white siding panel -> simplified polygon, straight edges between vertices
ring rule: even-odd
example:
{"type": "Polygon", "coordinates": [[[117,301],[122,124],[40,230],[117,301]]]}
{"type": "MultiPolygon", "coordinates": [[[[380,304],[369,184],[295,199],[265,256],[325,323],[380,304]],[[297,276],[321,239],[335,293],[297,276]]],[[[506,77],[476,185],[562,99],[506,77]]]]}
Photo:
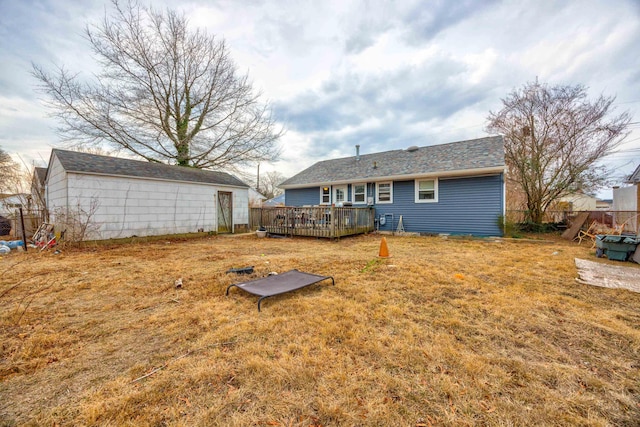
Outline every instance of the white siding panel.
{"type": "Polygon", "coordinates": [[[67,205],[67,186],[66,173],[58,159],[54,155],[49,166],[47,181],[45,184],[45,195],[46,203],[51,215],[51,220],[55,222],[55,213],[60,209],[65,209],[67,205]]]}
{"type": "Polygon", "coordinates": [[[638,211],[640,207],[637,205],[638,201],[638,192],[640,187],[636,184],[631,186],[615,188],[613,190],[613,211],[638,211]]]}
{"type": "Polygon", "coordinates": [[[234,224],[248,224],[248,190],[243,188],[218,187],[210,185],[194,183],[183,183],[105,176],[85,175],[68,173],[66,180],[68,184],[68,202],[71,206],[79,204],[85,209],[89,208],[92,202],[98,206],[92,221],[100,227],[98,233],[90,238],[114,238],[195,232],[201,228],[207,231],[217,231],[215,195],[218,190],[233,192],[234,224]]]}
{"type": "Polygon", "coordinates": [[[248,216],[249,214],[249,207],[248,202],[249,198],[248,189],[238,189],[233,192],[233,223],[237,225],[238,224],[248,224],[249,220],[248,216]]]}

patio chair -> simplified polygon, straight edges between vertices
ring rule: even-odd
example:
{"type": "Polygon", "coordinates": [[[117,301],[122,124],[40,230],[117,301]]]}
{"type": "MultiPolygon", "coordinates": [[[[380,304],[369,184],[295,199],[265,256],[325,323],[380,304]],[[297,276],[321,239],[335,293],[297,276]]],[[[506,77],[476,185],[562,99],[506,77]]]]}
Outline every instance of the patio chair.
{"type": "Polygon", "coordinates": [[[229,285],[226,290],[226,294],[228,297],[230,288],[237,287],[249,293],[260,296],[258,300],[258,311],[261,312],[261,303],[263,299],[273,296],[293,291],[331,278],[334,287],[336,282],[332,276],[322,276],[298,271],[294,269],[281,274],[273,275],[263,278],[235,284],[229,285]]]}
{"type": "Polygon", "coordinates": [[[589,239],[595,247],[596,230],[598,226],[598,222],[594,220],[590,225],[586,231],[584,230],[579,230],[578,234],[574,240],[578,239],[578,244],[580,245],[581,244],[583,240],[585,240],[589,239]]]}

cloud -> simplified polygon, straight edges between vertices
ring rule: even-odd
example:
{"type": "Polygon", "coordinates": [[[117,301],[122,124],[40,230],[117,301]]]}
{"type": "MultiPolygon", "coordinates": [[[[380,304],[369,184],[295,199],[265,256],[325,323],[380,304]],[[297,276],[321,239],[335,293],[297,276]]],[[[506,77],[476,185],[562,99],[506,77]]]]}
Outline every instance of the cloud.
{"type": "MultiPolygon", "coordinates": [[[[630,109],[640,121],[640,56],[635,53],[640,42],[640,4],[635,0],[570,0],[561,2],[519,1],[450,1],[330,0],[320,2],[197,0],[181,3],[157,0],[153,7],[184,10],[192,26],[206,28],[208,32],[225,38],[240,71],[248,71],[255,85],[274,106],[274,113],[289,129],[282,141],[284,153],[277,170],[290,175],[318,160],[354,154],[354,144],[361,144],[362,153],[438,143],[481,136],[487,112],[501,107],[500,97],[537,77],[551,84],[584,84],[591,88],[590,94],[618,95],[619,110],[630,109]]],[[[55,126],[40,103],[30,73],[32,61],[49,68],[53,63],[89,76],[95,69],[87,41],[83,37],[84,25],[98,22],[111,7],[107,0],[28,0],[0,2],[0,50],[1,144],[19,152],[40,150],[45,156],[58,139],[52,130],[55,126]]],[[[633,151],[623,159],[631,169],[640,162],[640,156],[633,151]]],[[[640,128],[635,128],[629,139],[640,138],[640,128]]],[[[640,139],[628,144],[632,147],[640,147],[640,139]]]]}
{"type": "Polygon", "coordinates": [[[304,92],[300,96],[275,104],[276,114],[292,128],[301,132],[310,132],[322,139],[329,134],[346,129],[351,129],[351,139],[359,137],[373,139],[372,127],[364,125],[377,122],[376,132],[380,132],[375,145],[388,143],[391,138],[399,141],[416,138],[413,134],[405,135],[410,124],[445,120],[463,110],[482,101],[486,91],[481,82],[484,76],[477,76],[474,61],[468,61],[464,58],[454,58],[443,53],[439,53],[420,64],[398,68],[391,72],[360,74],[348,72],[334,74],[317,89],[304,92]],[[402,125],[390,133],[384,130],[391,128],[390,124],[402,125]],[[362,129],[362,134],[358,135],[358,129],[362,129]],[[475,84],[468,83],[475,80],[475,84]]]}
{"type": "Polygon", "coordinates": [[[406,29],[406,33],[405,38],[408,43],[414,45],[429,41],[441,32],[457,25],[484,10],[489,9],[499,2],[496,0],[474,1],[476,0],[466,0],[453,2],[444,0],[430,2],[427,7],[423,2],[418,2],[407,8],[402,14],[400,19],[406,29]]]}
{"type": "Polygon", "coordinates": [[[374,45],[379,37],[389,31],[396,31],[402,33],[403,42],[411,46],[419,46],[431,40],[440,33],[455,26],[480,12],[493,6],[498,0],[479,1],[469,0],[452,2],[441,0],[427,3],[420,1],[401,2],[385,1],[375,1],[357,2],[350,11],[350,19],[345,22],[347,36],[344,45],[344,51],[348,54],[357,54],[374,45]]]}

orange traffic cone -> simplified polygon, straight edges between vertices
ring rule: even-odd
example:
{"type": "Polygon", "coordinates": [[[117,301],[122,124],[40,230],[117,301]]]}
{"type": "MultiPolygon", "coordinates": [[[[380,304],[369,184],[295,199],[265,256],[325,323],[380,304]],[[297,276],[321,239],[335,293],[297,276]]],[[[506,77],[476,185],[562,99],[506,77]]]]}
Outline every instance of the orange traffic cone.
{"type": "Polygon", "coordinates": [[[386,239],[385,237],[382,237],[381,244],[380,243],[379,257],[383,258],[387,258],[390,257],[388,248],[387,244],[386,239]]]}

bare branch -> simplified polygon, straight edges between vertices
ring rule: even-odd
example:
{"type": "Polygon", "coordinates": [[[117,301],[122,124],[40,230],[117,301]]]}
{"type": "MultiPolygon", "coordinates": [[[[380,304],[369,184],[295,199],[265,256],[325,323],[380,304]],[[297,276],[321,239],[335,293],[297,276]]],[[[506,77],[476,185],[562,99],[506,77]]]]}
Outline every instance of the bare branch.
{"type": "Polygon", "coordinates": [[[0,149],[0,193],[16,193],[20,179],[20,166],[12,159],[10,155],[1,148],[0,149]]]}
{"type": "Polygon", "coordinates": [[[219,168],[276,159],[279,155],[278,141],[283,131],[273,118],[270,106],[260,101],[260,94],[255,92],[247,76],[239,74],[223,39],[212,36],[201,30],[190,30],[185,16],[172,10],[160,11],[129,1],[125,3],[113,0],[113,10],[96,25],[86,27],[86,36],[102,72],[93,78],[83,78],[60,67],[53,75],[34,63],[32,73],[40,82],[40,90],[47,95],[53,116],[60,122],[59,132],[67,144],[77,146],[105,145],[116,150],[124,149],[147,160],[203,168],[219,168]]]}
{"type": "Polygon", "coordinates": [[[540,223],[547,208],[560,197],[579,191],[588,193],[596,190],[607,182],[608,171],[597,164],[601,159],[615,150],[628,134],[627,128],[631,118],[628,112],[609,118],[615,97],[600,96],[593,102],[587,101],[587,88],[581,85],[571,86],[549,86],[536,81],[510,93],[503,101],[503,110],[489,113],[487,131],[504,135],[506,160],[509,168],[508,177],[524,192],[529,220],[540,223]]]}
{"type": "Polygon", "coordinates": [[[271,171],[263,174],[259,177],[259,186],[257,189],[260,193],[269,199],[273,198],[285,192],[277,186],[287,179],[286,177],[278,171],[271,171]]]}

